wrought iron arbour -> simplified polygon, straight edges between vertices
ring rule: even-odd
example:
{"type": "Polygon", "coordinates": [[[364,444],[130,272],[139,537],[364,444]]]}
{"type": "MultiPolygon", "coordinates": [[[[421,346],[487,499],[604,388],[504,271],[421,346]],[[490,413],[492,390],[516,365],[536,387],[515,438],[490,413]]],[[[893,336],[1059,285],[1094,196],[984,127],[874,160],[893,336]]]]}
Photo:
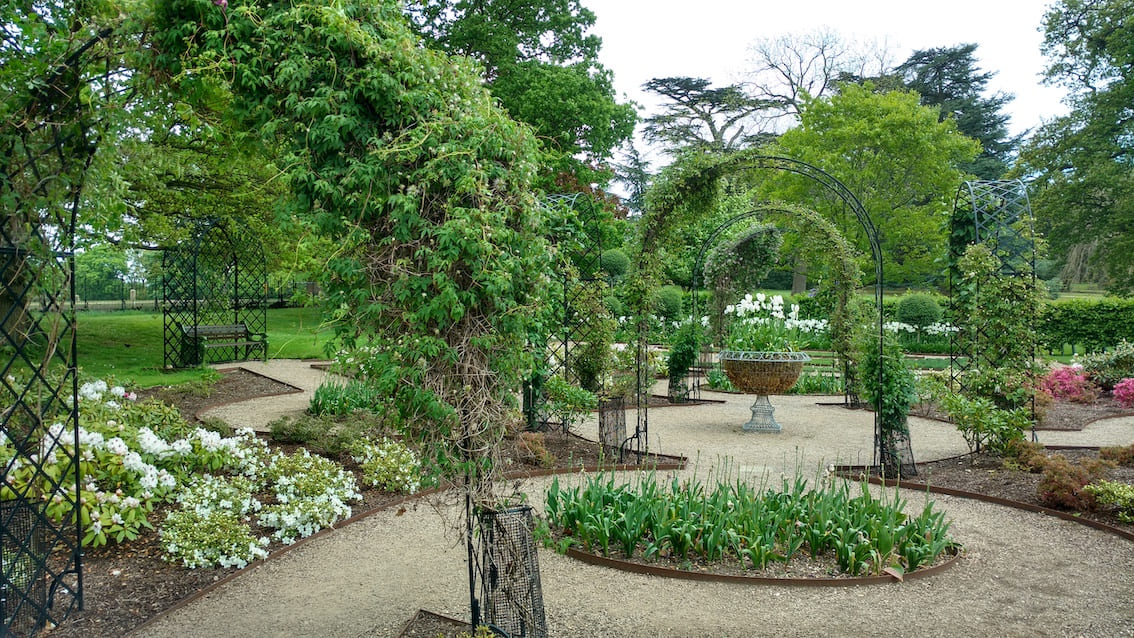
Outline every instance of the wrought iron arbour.
{"type": "MultiPolygon", "coordinates": [[[[1022,180],[998,180],[994,181],[967,181],[959,187],[955,197],[950,233],[949,273],[950,277],[950,294],[954,317],[958,317],[960,300],[955,287],[957,275],[956,264],[969,245],[980,243],[986,244],[1000,263],[999,277],[1008,279],[1025,278],[1034,286],[1036,282],[1035,264],[1037,255],[1034,237],[1033,217],[1026,185],[1022,180]]],[[[1003,353],[984,347],[991,341],[986,338],[994,327],[987,325],[975,325],[950,335],[950,379],[961,392],[969,390],[968,371],[1000,366],[1003,353]]],[[[1033,397],[1031,404],[1034,440],[1035,406],[1033,397]]],[[[1034,338],[1030,347],[1033,363],[1036,353],[1034,338]]],[[[975,303],[980,304],[981,289],[977,286],[975,303]]],[[[1034,325],[1038,318],[1033,316],[1031,320],[1034,325]]]]}
{"type": "Polygon", "coordinates": [[[206,219],[197,223],[192,237],[165,251],[162,261],[163,285],[164,362],[166,368],[185,368],[203,364],[246,360],[266,357],[266,337],[253,344],[236,340],[231,346],[219,342],[216,347],[202,348],[200,339],[210,327],[242,326],[248,335],[265,335],[267,322],[267,279],[265,258],[260,240],[249,231],[232,222],[214,219],[206,219]]]}
{"type": "MultiPolygon", "coordinates": [[[[90,51],[107,33],[97,34],[38,79],[32,93],[9,95],[11,111],[0,132],[0,201],[6,205],[0,227],[0,427],[4,480],[0,503],[0,636],[35,636],[49,624],[58,623],[84,604],[78,498],[82,480],[79,461],[77,351],[75,339],[74,238],[84,179],[99,140],[93,112],[102,96],[95,90],[80,99],[92,81],[86,69],[96,67],[90,51]],[[47,503],[61,502],[56,516],[48,516],[47,503]]],[[[101,86],[110,86],[107,78],[101,76],[101,86]]]]}
{"type": "MultiPolygon", "coordinates": [[[[759,170],[770,170],[794,173],[815,182],[840,201],[844,207],[852,212],[862,228],[870,246],[872,260],[875,266],[875,302],[877,314],[877,342],[881,359],[884,338],[882,315],[884,275],[881,247],[878,231],[868,213],[853,192],[835,177],[815,166],[795,159],[775,156],[755,156],[735,166],[728,167],[729,172],[736,173],[759,170]]],[[[914,476],[917,472],[909,436],[884,436],[880,419],[882,397],[877,397],[874,413],[874,467],[885,476],[914,476]]],[[[644,405],[638,405],[638,429],[648,430],[648,411],[644,405]]],[[[730,220],[717,230],[722,232],[734,222],[730,220]]],[[[880,365],[878,386],[882,386],[882,369],[880,365]]],[[[746,217],[743,213],[736,221],[740,221],[746,217]]]]}
{"type": "MultiPolygon", "coordinates": [[[[597,294],[601,299],[609,295],[610,284],[601,269],[601,258],[604,248],[601,230],[601,210],[590,196],[582,193],[548,195],[543,202],[546,208],[561,207],[573,210],[584,233],[569,245],[562,243],[562,238],[551,238],[563,254],[562,259],[571,260],[571,267],[564,265],[561,270],[554,305],[556,314],[553,324],[557,329],[546,338],[546,344],[533,344],[538,359],[540,348],[544,348],[541,366],[524,388],[524,410],[528,428],[541,430],[562,427],[562,423],[554,423],[546,410],[547,400],[541,390],[543,381],[557,375],[578,386],[581,380],[575,367],[579,347],[591,341],[602,328],[600,323],[614,318],[608,314],[598,314],[585,307],[584,299],[597,294]]],[[[617,450],[620,458],[630,443],[637,440],[634,436],[626,437],[624,405],[620,398],[602,401],[600,405],[600,443],[608,449],[617,450]]],[[[600,393],[608,388],[600,387],[600,393]]]]}

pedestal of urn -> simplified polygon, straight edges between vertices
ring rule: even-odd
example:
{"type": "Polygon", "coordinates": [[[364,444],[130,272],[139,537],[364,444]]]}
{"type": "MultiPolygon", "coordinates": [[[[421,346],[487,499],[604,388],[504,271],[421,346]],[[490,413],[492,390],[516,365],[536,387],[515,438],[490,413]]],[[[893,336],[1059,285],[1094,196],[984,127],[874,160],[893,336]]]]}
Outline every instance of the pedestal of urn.
{"type": "Polygon", "coordinates": [[[759,395],[751,408],[752,418],[742,426],[743,431],[773,433],[782,431],[782,427],[774,418],[774,409],[767,395],[785,393],[794,385],[802,372],[803,364],[811,360],[804,352],[723,351],[719,354],[723,369],[733,386],[745,393],[759,395]]]}

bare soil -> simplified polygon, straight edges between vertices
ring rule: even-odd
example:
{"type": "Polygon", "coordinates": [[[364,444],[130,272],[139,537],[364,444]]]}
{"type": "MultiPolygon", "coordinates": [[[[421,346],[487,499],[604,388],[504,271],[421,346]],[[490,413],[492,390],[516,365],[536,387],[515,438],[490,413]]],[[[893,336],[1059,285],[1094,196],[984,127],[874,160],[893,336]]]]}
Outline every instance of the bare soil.
{"type": "MultiPolygon", "coordinates": [[[[152,532],[129,544],[88,550],[83,558],[84,608],[45,634],[57,638],[122,635],[237,570],[220,568],[191,570],[162,560],[158,536],[152,532]]],[[[1036,488],[1040,476],[1006,469],[999,458],[977,455],[973,457],[919,464],[920,478],[934,485],[963,489],[1024,502],[1038,502],[1036,488]]],[[[193,421],[202,410],[226,402],[294,391],[291,387],[249,372],[238,370],[224,374],[208,393],[191,393],[175,388],[157,389],[146,394],[179,407],[187,420],[193,421]]],[[[549,432],[542,440],[554,460],[552,467],[573,467],[596,463],[602,458],[597,445],[575,437],[549,432]]],[[[1048,413],[1058,429],[1079,429],[1095,418],[1121,413],[1120,407],[1070,404],[1057,406],[1048,413]]],[[[469,628],[427,614],[416,616],[404,636],[456,636],[469,628]]],[[[394,503],[400,496],[375,490],[363,491],[363,501],[354,507],[356,514],[394,503]]],[[[506,469],[539,468],[539,462],[521,449],[507,455],[506,469]]],[[[1111,479],[1134,483],[1134,468],[1118,468],[1111,479]]],[[[1083,513],[1112,524],[1121,522],[1106,513],[1083,513]]],[[[1088,458],[1096,452],[1059,452],[1075,459],[1088,458]]],[[[157,510],[150,519],[156,526],[166,513],[157,510]]],[[[274,542],[269,551],[276,552],[283,548],[274,542]]],[[[1125,524],[1125,528],[1134,531],[1134,526],[1125,524]]]]}

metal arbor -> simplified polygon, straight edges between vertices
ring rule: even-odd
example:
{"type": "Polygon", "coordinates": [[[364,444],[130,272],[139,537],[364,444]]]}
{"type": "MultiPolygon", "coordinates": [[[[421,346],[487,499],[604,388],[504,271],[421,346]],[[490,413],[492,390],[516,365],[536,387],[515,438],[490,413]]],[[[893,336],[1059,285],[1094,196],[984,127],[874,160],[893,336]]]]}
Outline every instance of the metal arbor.
{"type": "MultiPolygon", "coordinates": [[[[1036,282],[1035,266],[1036,258],[1032,213],[1026,185],[1020,180],[968,181],[961,185],[956,194],[950,232],[950,294],[955,318],[964,313],[963,304],[980,306],[982,290],[980,285],[968,292],[966,302],[962,301],[960,292],[956,287],[958,275],[956,264],[970,245],[981,243],[986,244],[999,262],[998,276],[1003,279],[1021,279],[1034,286],[1036,282]]],[[[962,393],[973,390],[969,381],[972,377],[969,372],[985,369],[996,369],[1005,364],[1006,353],[990,345],[997,328],[987,322],[967,325],[954,319],[960,329],[950,337],[950,378],[962,393]]],[[[1036,347],[1033,331],[1029,331],[1033,342],[1029,344],[1015,344],[1014,351],[1022,349],[1030,353],[1030,363],[1034,364],[1036,347]]],[[[1035,324],[1037,316],[1017,317],[1035,324]]],[[[1034,437],[1034,397],[1031,405],[1034,437]]]]}
{"type": "Polygon", "coordinates": [[[4,476],[0,497],[0,636],[33,636],[50,623],[58,623],[82,605],[81,538],[78,496],[81,484],[79,459],[77,355],[75,339],[74,277],[74,234],[84,177],[95,152],[97,137],[89,119],[93,105],[79,98],[84,84],[82,51],[78,51],[43,79],[42,93],[20,104],[13,98],[13,110],[0,132],[0,200],[5,210],[0,225],[0,461],[4,476]],[[47,506],[54,503],[55,516],[48,515],[47,506]]]}
{"type": "MultiPolygon", "coordinates": [[[[838,179],[819,168],[801,161],[785,157],[754,155],[724,167],[724,172],[735,173],[759,170],[772,170],[792,173],[805,177],[821,187],[843,205],[844,209],[853,214],[862,227],[870,245],[871,256],[875,265],[875,305],[880,317],[882,310],[884,274],[880,240],[878,232],[869,215],[856,196],[838,179]]],[[[886,477],[913,476],[917,474],[916,466],[908,433],[884,432],[880,418],[882,397],[877,397],[874,414],[874,467],[886,477]]],[[[639,402],[635,435],[645,438],[648,427],[648,407],[639,402]]],[[[877,329],[879,358],[881,358],[884,339],[883,322],[879,319],[877,329]]],[[[881,365],[878,373],[880,388],[883,372],[881,365]]],[[[640,344],[645,340],[640,337],[640,344]]]]}
{"type": "Polygon", "coordinates": [[[262,244],[251,232],[229,221],[207,219],[197,223],[192,238],[164,251],[162,262],[163,282],[164,362],[165,368],[185,368],[204,364],[266,358],[267,290],[267,274],[262,244]]]}
{"type": "MultiPolygon", "coordinates": [[[[601,393],[604,389],[602,379],[593,378],[592,372],[581,365],[587,360],[585,348],[598,340],[606,329],[603,323],[614,319],[609,310],[599,302],[610,294],[610,283],[601,269],[601,256],[604,249],[600,224],[601,210],[590,196],[582,193],[548,195],[544,201],[545,208],[564,208],[576,215],[581,234],[570,238],[556,237],[550,238],[558,247],[565,261],[561,264],[552,324],[556,328],[547,336],[546,344],[535,343],[537,370],[524,389],[524,412],[528,429],[543,430],[564,427],[547,410],[548,399],[542,390],[544,382],[554,376],[561,376],[570,383],[601,393]]],[[[600,402],[600,443],[609,450],[620,450],[626,440],[624,401],[619,397],[600,402]]]]}

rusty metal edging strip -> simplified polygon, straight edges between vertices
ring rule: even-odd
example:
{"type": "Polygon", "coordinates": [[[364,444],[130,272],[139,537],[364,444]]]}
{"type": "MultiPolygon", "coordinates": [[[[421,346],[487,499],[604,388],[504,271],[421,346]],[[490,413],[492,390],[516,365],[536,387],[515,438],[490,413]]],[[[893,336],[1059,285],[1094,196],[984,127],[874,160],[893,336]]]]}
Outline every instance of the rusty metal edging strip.
{"type": "MultiPolygon", "coordinates": [[[[895,576],[879,576],[836,578],[780,578],[697,572],[648,565],[607,557],[603,557],[573,548],[567,548],[566,556],[588,564],[615,569],[622,571],[682,580],[729,583],[764,586],[835,587],[890,584],[899,581],[895,576]]],[[[950,558],[944,563],[905,574],[901,580],[914,580],[935,575],[953,566],[960,557],[960,552],[954,549],[950,558]]]]}
{"type": "MultiPolygon", "coordinates": [[[[876,476],[867,477],[869,483],[886,487],[895,487],[918,491],[924,491],[990,503],[1054,517],[1103,531],[1134,542],[1134,533],[1108,524],[1059,510],[1012,500],[959,489],[934,486],[922,483],[884,479],[876,476]]],[[[858,481],[858,477],[840,473],[841,477],[858,481]]]]}

